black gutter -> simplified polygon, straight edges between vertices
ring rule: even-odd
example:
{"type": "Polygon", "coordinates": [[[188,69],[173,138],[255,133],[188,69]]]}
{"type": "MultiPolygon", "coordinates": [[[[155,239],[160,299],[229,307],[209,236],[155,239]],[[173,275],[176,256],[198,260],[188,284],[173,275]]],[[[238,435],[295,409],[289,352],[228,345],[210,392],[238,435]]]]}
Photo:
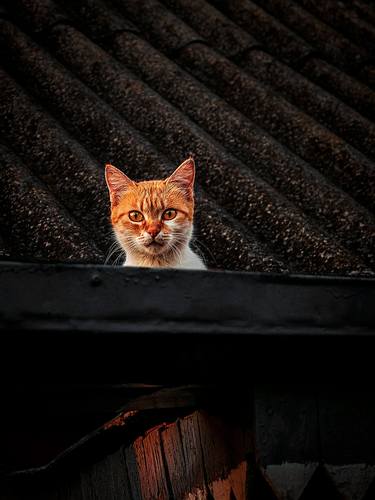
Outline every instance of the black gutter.
{"type": "Polygon", "coordinates": [[[234,378],[245,374],[266,377],[275,370],[283,376],[298,370],[330,373],[333,367],[345,376],[345,366],[355,356],[361,356],[363,370],[374,343],[375,321],[375,279],[366,278],[185,271],[125,268],[106,266],[47,264],[27,264],[4,262],[0,264],[0,341],[8,360],[18,361],[12,376],[45,377],[52,379],[105,380],[168,382],[188,382],[234,378]]]}

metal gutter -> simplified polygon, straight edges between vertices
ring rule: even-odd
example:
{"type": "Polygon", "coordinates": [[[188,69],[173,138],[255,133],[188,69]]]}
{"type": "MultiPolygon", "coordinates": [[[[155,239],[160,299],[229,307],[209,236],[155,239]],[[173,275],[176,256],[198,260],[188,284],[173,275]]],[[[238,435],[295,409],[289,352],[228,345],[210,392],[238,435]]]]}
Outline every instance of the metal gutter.
{"type": "Polygon", "coordinates": [[[284,375],[298,369],[306,369],[314,352],[319,357],[320,369],[347,362],[356,351],[365,359],[375,333],[375,279],[295,275],[281,275],[226,272],[205,272],[125,268],[106,266],[47,264],[27,264],[4,262],[0,264],[0,342],[21,361],[17,373],[30,369],[29,377],[41,370],[44,376],[68,377],[73,374],[85,377],[108,377],[121,375],[121,381],[143,381],[161,382],[182,380],[188,382],[236,376],[249,369],[257,376],[267,365],[266,376],[278,367],[284,375]]]}
{"type": "Polygon", "coordinates": [[[24,264],[8,262],[0,264],[0,298],[1,328],[46,331],[73,331],[139,333],[162,332],[169,335],[184,333],[200,334],[289,335],[310,335],[369,335],[373,333],[375,315],[372,307],[375,297],[375,279],[259,273],[185,271],[126,268],[107,266],[52,264],[24,264]]]}

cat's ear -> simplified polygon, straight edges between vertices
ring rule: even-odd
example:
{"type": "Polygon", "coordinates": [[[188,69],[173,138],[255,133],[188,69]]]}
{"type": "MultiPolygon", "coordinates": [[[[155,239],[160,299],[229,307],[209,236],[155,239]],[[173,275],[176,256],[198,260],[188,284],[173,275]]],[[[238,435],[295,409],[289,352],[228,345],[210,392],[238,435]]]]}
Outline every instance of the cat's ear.
{"type": "Polygon", "coordinates": [[[174,183],[177,185],[189,194],[193,191],[193,188],[195,176],[195,163],[193,158],[189,158],[183,162],[166,180],[167,183],[174,183]]]}
{"type": "Polygon", "coordinates": [[[123,195],[127,189],[135,184],[134,182],[121,171],[115,167],[109,164],[107,164],[105,168],[105,177],[106,181],[110,194],[110,198],[112,206],[115,206],[120,200],[123,195]]]}

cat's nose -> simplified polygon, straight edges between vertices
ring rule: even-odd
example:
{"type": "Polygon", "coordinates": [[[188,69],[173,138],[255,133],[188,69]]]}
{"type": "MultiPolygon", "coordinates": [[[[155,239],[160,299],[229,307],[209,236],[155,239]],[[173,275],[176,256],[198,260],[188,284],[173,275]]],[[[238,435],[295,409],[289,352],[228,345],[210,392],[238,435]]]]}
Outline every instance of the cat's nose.
{"type": "Polygon", "coordinates": [[[155,239],[156,237],[159,233],[161,228],[159,227],[161,226],[153,225],[155,226],[150,226],[147,228],[147,232],[149,233],[151,237],[155,239]]]}

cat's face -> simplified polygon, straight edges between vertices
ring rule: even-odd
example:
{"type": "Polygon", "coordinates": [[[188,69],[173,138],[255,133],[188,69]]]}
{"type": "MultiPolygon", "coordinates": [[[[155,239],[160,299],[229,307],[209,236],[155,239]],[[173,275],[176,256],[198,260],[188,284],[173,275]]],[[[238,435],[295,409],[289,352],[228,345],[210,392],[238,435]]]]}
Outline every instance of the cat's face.
{"type": "Polygon", "coordinates": [[[193,159],[187,159],[168,179],[138,182],[134,182],[116,168],[110,165],[106,165],[106,180],[110,192],[111,204],[111,220],[118,240],[127,253],[148,256],[161,256],[174,253],[178,255],[188,243],[191,237],[194,207],[193,185],[195,172],[193,159]]]}

